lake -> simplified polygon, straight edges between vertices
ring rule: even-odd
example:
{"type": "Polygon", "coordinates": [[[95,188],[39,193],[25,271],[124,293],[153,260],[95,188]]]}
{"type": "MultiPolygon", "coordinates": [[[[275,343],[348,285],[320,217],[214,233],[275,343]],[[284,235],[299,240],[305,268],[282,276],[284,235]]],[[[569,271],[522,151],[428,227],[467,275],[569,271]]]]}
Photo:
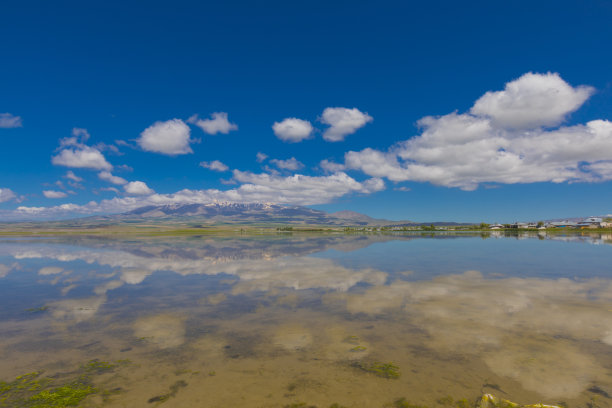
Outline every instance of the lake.
{"type": "Polygon", "coordinates": [[[186,236],[169,237],[99,236],[0,237],[0,401],[0,406],[169,407],[390,407],[469,408],[486,392],[522,404],[542,403],[570,407],[609,407],[612,391],[612,235],[480,234],[337,234],[281,233],[257,235],[186,236]]]}

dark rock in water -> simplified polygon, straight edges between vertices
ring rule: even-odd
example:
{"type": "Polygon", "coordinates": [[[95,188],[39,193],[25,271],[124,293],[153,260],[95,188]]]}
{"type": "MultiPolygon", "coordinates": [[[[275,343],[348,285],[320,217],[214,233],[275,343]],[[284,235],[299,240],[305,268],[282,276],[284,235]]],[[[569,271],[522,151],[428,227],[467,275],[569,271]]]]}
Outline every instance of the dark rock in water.
{"type": "Polygon", "coordinates": [[[609,393],[604,390],[598,386],[596,384],[588,389],[589,392],[604,396],[604,397],[608,398],[612,398],[609,393]]]}

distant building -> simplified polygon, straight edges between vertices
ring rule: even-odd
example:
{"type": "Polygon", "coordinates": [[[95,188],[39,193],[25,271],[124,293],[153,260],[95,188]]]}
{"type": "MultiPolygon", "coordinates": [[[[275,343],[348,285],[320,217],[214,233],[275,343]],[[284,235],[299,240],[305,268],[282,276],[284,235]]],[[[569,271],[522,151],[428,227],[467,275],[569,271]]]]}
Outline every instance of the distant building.
{"type": "Polygon", "coordinates": [[[520,222],[516,222],[510,225],[511,228],[521,229],[525,229],[530,228],[528,223],[520,222]]]}
{"type": "Polygon", "coordinates": [[[583,229],[588,228],[600,228],[604,222],[602,218],[596,217],[590,217],[585,219],[578,223],[577,223],[576,227],[583,229]]]}
{"type": "Polygon", "coordinates": [[[552,222],[548,225],[553,228],[576,228],[577,224],[576,222],[575,222],[567,220],[563,221],[560,221],[552,222]]]}

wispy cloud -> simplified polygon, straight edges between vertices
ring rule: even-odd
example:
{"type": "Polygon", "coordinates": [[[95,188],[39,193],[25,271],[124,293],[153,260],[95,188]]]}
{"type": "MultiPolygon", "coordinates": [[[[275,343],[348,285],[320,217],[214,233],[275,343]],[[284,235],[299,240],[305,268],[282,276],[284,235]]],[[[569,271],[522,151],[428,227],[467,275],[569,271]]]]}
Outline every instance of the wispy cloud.
{"type": "Polygon", "coordinates": [[[294,171],[300,169],[304,167],[304,164],[299,161],[294,157],[289,158],[291,159],[282,160],[276,159],[272,159],[269,161],[280,169],[286,170],[290,170],[294,171]]]}
{"type": "Polygon", "coordinates": [[[22,120],[20,116],[16,116],[10,113],[0,113],[0,128],[15,128],[22,127],[22,120]]]}
{"type": "Polygon", "coordinates": [[[227,134],[231,131],[238,130],[238,126],[234,123],[229,122],[228,118],[228,114],[225,112],[216,112],[211,114],[212,119],[199,119],[197,115],[194,115],[187,120],[187,122],[195,125],[201,128],[205,133],[213,135],[218,133],[227,134]]]}
{"type": "Polygon", "coordinates": [[[326,159],[323,159],[319,164],[320,167],[325,171],[329,173],[333,173],[345,170],[345,166],[342,164],[337,163],[326,159]]]}
{"type": "Polygon", "coordinates": [[[220,161],[218,160],[213,160],[215,161],[205,162],[207,161],[200,162],[200,166],[214,171],[223,172],[229,170],[229,167],[220,161]]]}
{"type": "Polygon", "coordinates": [[[73,171],[69,170],[64,177],[75,182],[79,183],[83,181],[83,178],[80,177],[76,175],[75,174],[73,171]]]}
{"type": "Polygon", "coordinates": [[[0,203],[7,202],[12,200],[16,200],[17,198],[16,194],[10,189],[6,188],[0,188],[0,203]]]}
{"type": "Polygon", "coordinates": [[[68,197],[67,196],[67,194],[61,191],[49,190],[44,190],[43,193],[43,195],[47,198],[55,199],[68,197]]]}
{"type": "Polygon", "coordinates": [[[111,172],[107,171],[103,171],[99,173],[98,172],[98,177],[102,180],[109,182],[116,185],[123,185],[128,183],[128,181],[121,177],[113,175],[111,172]]]}

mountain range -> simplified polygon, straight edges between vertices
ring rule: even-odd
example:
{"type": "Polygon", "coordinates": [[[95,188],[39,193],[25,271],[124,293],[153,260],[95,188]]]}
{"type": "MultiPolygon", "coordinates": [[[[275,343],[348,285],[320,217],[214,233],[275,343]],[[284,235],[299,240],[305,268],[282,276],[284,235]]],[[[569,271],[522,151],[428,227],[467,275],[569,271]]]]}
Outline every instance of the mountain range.
{"type": "Polygon", "coordinates": [[[207,224],[292,224],[327,225],[355,225],[364,226],[368,225],[409,224],[415,224],[410,221],[392,221],[381,219],[376,219],[363,214],[351,211],[342,211],[331,213],[300,206],[287,206],[270,203],[212,203],[208,204],[174,204],[158,206],[149,206],[141,207],[126,213],[96,217],[111,221],[135,222],[148,220],[161,221],[182,221],[201,222],[207,224]]]}

